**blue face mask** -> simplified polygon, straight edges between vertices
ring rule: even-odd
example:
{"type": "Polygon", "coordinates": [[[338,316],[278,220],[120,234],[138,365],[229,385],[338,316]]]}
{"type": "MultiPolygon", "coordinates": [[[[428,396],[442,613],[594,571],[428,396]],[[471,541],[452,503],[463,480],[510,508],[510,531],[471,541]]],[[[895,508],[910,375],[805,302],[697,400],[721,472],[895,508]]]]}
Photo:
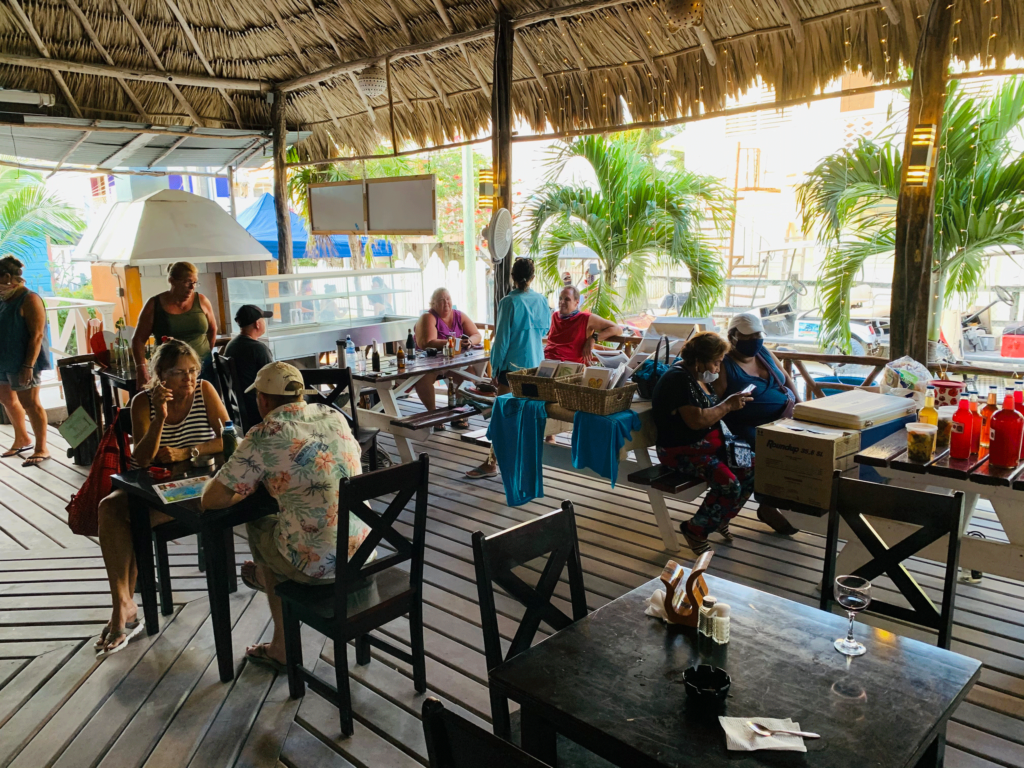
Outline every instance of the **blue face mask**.
{"type": "Polygon", "coordinates": [[[733,347],[744,357],[753,357],[761,351],[764,343],[762,338],[753,339],[739,340],[733,343],[733,347]]]}

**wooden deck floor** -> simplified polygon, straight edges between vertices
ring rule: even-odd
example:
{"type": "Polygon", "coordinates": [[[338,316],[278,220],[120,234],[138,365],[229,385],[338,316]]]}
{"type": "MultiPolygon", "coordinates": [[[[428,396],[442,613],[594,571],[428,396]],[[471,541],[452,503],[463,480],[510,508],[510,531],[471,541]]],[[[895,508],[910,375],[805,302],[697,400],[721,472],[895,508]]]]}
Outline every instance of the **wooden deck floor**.
{"type": "MultiPolygon", "coordinates": [[[[243,647],[267,636],[270,616],[265,601],[243,586],[231,597],[237,678],[231,685],[218,682],[204,578],[197,570],[194,541],[184,540],[172,548],[176,612],[162,620],[162,631],[105,660],[96,662],[91,644],[109,615],[109,597],[98,545],[67,530],[63,507],[86,473],[58,454],[65,444],[52,429],[55,459],[36,469],[22,469],[14,459],[0,460],[0,767],[135,767],[215,766],[416,768],[427,761],[418,714],[423,699],[414,693],[409,668],[376,658],[368,667],[351,666],[356,735],[341,741],[336,711],[314,692],[297,702],[288,698],[286,680],[242,660],[243,647]]],[[[593,486],[571,472],[545,472],[546,499],[515,508],[506,508],[500,481],[464,482],[462,472],[481,461],[483,450],[462,443],[451,431],[420,447],[431,455],[432,492],[427,542],[425,601],[427,676],[431,693],[485,726],[489,710],[470,543],[472,531],[494,532],[552,509],[565,497],[576,505],[589,604],[593,609],[658,575],[667,558],[644,496],[629,489],[593,486]]],[[[958,768],[1024,765],[1024,584],[987,576],[980,586],[959,586],[954,649],[984,662],[982,677],[948,728],[948,765],[958,768]]],[[[821,537],[804,533],[788,539],[773,534],[747,509],[733,525],[737,543],[718,547],[713,570],[730,579],[814,605],[823,549],[821,537]]],[[[307,633],[305,656],[331,675],[332,653],[322,637],[307,633]]],[[[914,569],[934,598],[939,583],[937,566],[919,562],[914,569]]],[[[514,631],[514,606],[501,605],[505,638],[514,631]]],[[[975,527],[990,535],[1000,533],[992,516],[980,515],[975,527]]],[[[400,620],[386,629],[395,641],[407,640],[407,624],[400,620]]],[[[694,506],[669,502],[675,520],[686,518],[694,506]]],[[[10,428],[0,426],[0,443],[9,444],[10,428]]],[[[239,538],[239,563],[248,550],[239,538]]]]}

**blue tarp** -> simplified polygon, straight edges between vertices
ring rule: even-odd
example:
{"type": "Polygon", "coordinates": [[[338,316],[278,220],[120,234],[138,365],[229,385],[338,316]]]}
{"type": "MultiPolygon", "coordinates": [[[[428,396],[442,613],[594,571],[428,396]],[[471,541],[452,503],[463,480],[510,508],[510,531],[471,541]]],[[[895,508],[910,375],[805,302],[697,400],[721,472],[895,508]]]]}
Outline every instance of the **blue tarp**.
{"type": "MultiPolygon", "coordinates": [[[[238,216],[237,221],[276,258],[278,257],[278,238],[274,196],[265,192],[261,197],[238,216]]],[[[293,258],[305,258],[308,234],[304,222],[300,216],[289,210],[292,239],[293,258]]],[[[332,236],[331,240],[339,258],[351,257],[348,238],[344,236],[332,236]]],[[[372,248],[373,255],[379,257],[388,257],[393,253],[391,244],[382,240],[374,240],[372,248]]],[[[365,248],[367,239],[364,235],[361,240],[365,248]]]]}

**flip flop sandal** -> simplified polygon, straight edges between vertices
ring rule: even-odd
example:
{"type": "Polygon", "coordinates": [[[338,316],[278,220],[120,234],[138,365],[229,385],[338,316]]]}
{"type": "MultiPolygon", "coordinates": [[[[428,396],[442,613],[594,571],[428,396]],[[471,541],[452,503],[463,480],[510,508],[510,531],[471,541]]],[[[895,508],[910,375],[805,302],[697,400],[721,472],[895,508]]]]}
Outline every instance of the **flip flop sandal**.
{"type": "Polygon", "coordinates": [[[98,640],[94,645],[94,650],[98,652],[103,650],[103,649],[107,643],[107,637],[112,629],[109,621],[102,630],[98,640]]]}
{"type": "Polygon", "coordinates": [[[489,472],[485,471],[480,468],[476,468],[466,472],[465,477],[469,479],[483,479],[495,477],[499,474],[497,468],[489,472]]]}
{"type": "Polygon", "coordinates": [[[266,592],[265,587],[247,576],[243,565],[243,569],[240,569],[240,577],[243,583],[252,590],[264,593],[266,592]]]}
{"type": "Polygon", "coordinates": [[[29,467],[38,466],[45,461],[50,459],[50,456],[40,456],[32,455],[27,460],[22,463],[22,467],[29,467]]]}
{"type": "Polygon", "coordinates": [[[112,655],[121,651],[136,637],[141,633],[144,627],[142,621],[137,621],[133,624],[126,624],[123,629],[113,630],[107,635],[107,645],[118,640],[123,637],[127,638],[112,648],[108,649],[104,648],[97,653],[97,657],[104,657],[112,655]]]}
{"type": "Polygon", "coordinates": [[[287,666],[267,655],[267,644],[258,644],[252,653],[248,652],[244,655],[246,660],[256,664],[270,668],[279,674],[287,674],[287,666]]]}
{"type": "Polygon", "coordinates": [[[11,449],[7,451],[2,454],[0,454],[0,458],[8,458],[12,457],[17,456],[27,451],[32,450],[34,446],[29,445],[21,448],[11,449]]]}
{"type": "Polygon", "coordinates": [[[470,429],[470,423],[468,419],[459,419],[451,422],[451,426],[456,429],[470,429]]]}

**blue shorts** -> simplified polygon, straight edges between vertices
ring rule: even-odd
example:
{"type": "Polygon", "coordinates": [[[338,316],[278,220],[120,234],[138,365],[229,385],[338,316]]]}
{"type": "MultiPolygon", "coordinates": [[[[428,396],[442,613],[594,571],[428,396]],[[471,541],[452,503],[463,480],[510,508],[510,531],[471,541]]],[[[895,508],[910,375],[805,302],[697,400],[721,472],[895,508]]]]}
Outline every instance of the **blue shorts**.
{"type": "Polygon", "coordinates": [[[8,384],[13,391],[26,391],[40,386],[41,382],[40,372],[37,370],[33,370],[32,377],[29,383],[23,386],[20,384],[21,372],[0,374],[0,384],[4,383],[8,384]]]}

